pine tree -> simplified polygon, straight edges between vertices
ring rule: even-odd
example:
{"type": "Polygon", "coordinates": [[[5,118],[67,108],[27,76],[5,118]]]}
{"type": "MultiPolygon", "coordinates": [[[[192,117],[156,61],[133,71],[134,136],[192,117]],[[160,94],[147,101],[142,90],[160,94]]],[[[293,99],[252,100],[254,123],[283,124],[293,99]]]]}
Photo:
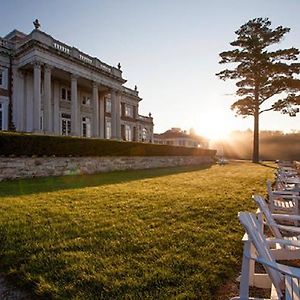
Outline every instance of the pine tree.
{"type": "Polygon", "coordinates": [[[231,109],[235,111],[237,115],[242,115],[243,117],[254,116],[253,158],[253,162],[259,162],[259,118],[260,114],[271,110],[289,114],[291,116],[295,116],[299,109],[294,107],[294,105],[300,105],[300,96],[296,94],[300,88],[300,81],[294,75],[300,73],[300,64],[295,62],[300,51],[295,48],[283,49],[271,51],[270,46],[274,49],[274,44],[278,44],[291,29],[280,26],[274,29],[270,29],[271,23],[268,18],[256,18],[243,25],[235,32],[237,36],[236,40],[229,44],[236,49],[220,53],[221,59],[220,64],[229,63],[235,63],[235,68],[230,70],[226,69],[216,74],[221,80],[231,79],[236,81],[237,90],[236,95],[240,98],[232,104],[231,109]]]}

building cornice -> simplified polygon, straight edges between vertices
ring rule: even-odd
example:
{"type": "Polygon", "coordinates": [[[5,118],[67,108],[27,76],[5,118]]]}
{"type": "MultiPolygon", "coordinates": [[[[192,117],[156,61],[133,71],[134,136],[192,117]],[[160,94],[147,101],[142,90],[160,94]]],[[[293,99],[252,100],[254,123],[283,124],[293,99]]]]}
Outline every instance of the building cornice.
{"type": "Polygon", "coordinates": [[[99,60],[98,58],[92,57],[82,52],[75,47],[71,47],[59,41],[54,39],[49,35],[45,33],[38,30],[33,30],[24,40],[24,42],[19,44],[15,51],[15,57],[17,58],[28,51],[34,48],[38,48],[64,58],[92,70],[115,80],[122,84],[123,84],[127,81],[122,78],[122,71],[114,67],[108,65],[99,60]]]}
{"type": "Polygon", "coordinates": [[[138,101],[138,102],[142,100],[143,99],[138,96],[138,92],[137,90],[133,90],[127,87],[123,86],[122,89],[122,94],[125,95],[130,98],[136,101],[138,101]]]}
{"type": "Polygon", "coordinates": [[[15,53],[15,57],[18,58],[29,50],[32,51],[33,48],[37,48],[41,50],[58,56],[70,61],[74,62],[78,65],[82,66],[85,68],[87,68],[107,77],[115,80],[122,84],[123,84],[127,81],[115,75],[105,71],[85,62],[61,52],[56,49],[52,48],[50,48],[41,43],[37,41],[33,41],[31,40],[17,49],[15,53]]]}

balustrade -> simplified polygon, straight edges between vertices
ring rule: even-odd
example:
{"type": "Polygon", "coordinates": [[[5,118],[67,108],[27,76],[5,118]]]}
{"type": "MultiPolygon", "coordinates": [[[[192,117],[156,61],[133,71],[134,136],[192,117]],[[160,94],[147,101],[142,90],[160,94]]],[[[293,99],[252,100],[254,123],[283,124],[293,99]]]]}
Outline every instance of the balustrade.
{"type": "Polygon", "coordinates": [[[59,42],[55,41],[53,43],[53,47],[58,50],[67,54],[70,54],[70,48],[67,46],[59,42]]]}

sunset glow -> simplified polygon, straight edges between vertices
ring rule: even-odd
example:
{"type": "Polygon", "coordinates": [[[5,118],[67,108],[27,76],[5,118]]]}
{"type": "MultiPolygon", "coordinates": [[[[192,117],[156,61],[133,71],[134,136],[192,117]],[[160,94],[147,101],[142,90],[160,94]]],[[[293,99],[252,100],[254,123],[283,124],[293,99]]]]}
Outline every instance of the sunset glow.
{"type": "Polygon", "coordinates": [[[235,123],[239,121],[238,119],[231,116],[227,116],[227,115],[221,112],[213,112],[213,113],[203,116],[195,128],[196,132],[201,135],[211,140],[216,140],[225,139],[229,136],[230,132],[236,129],[236,125],[235,123]]]}

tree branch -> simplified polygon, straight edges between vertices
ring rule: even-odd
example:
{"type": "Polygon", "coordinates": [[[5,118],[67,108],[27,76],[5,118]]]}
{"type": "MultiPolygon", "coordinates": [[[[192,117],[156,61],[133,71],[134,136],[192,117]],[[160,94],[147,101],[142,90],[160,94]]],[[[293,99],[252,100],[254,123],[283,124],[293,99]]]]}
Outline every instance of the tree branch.
{"type": "Polygon", "coordinates": [[[264,103],[264,102],[272,97],[277,94],[285,90],[282,88],[278,88],[277,90],[270,95],[266,97],[264,97],[260,102],[259,101],[260,105],[264,103]]]}
{"type": "Polygon", "coordinates": [[[271,108],[265,109],[259,112],[260,115],[261,113],[269,111],[274,110],[274,107],[269,107],[271,108]]]}

